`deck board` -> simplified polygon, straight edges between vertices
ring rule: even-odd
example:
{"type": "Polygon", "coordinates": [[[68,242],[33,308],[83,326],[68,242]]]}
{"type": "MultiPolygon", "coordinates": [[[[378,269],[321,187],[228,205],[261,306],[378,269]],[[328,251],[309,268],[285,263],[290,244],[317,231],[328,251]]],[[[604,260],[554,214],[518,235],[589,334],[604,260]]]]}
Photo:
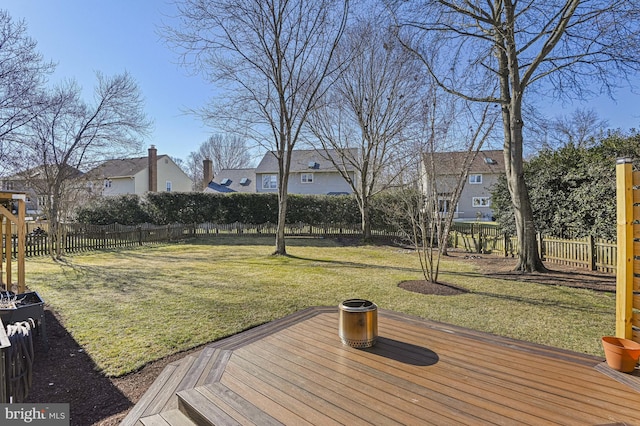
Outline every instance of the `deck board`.
{"type": "Polygon", "coordinates": [[[342,344],[338,336],[338,317],[337,308],[312,308],[211,344],[202,352],[208,357],[191,362],[192,368],[185,378],[164,379],[171,390],[154,388],[155,395],[145,395],[145,408],[134,407],[131,423],[164,410],[175,409],[175,404],[160,405],[167,397],[167,393],[192,386],[179,394],[202,407],[201,412],[211,411],[219,424],[289,424],[293,425],[370,424],[382,425],[403,424],[488,424],[573,425],[596,424],[640,424],[640,393],[604,372],[601,358],[502,337],[383,310],[379,310],[379,340],[372,349],[354,349],[342,344]]]}

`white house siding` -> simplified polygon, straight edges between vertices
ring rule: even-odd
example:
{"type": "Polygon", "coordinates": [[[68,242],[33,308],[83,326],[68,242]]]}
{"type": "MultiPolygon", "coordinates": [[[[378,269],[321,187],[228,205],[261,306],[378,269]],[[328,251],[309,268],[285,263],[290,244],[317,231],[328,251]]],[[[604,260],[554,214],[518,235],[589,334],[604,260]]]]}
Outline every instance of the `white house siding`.
{"type": "MultiPolygon", "coordinates": [[[[496,182],[500,176],[504,174],[504,160],[502,150],[489,150],[487,151],[480,151],[473,161],[469,169],[468,175],[482,175],[482,183],[471,183],[468,176],[466,180],[457,206],[449,207],[457,210],[454,218],[460,220],[491,220],[494,216],[491,204],[491,188],[496,182]],[[483,206],[473,204],[474,198],[489,200],[489,205],[483,206]]],[[[425,161],[433,162],[435,168],[437,191],[444,198],[453,193],[458,178],[458,174],[462,169],[463,161],[467,154],[466,152],[443,152],[437,153],[424,154],[424,156],[433,155],[433,159],[423,159],[421,166],[423,185],[426,194],[431,193],[429,177],[425,169],[425,161]]]]}
{"type": "Polygon", "coordinates": [[[171,192],[192,192],[192,181],[170,158],[165,157],[158,159],[158,170],[157,174],[158,178],[157,186],[158,192],[166,192],[166,182],[171,180],[172,186],[171,192]]]}
{"type": "Polygon", "coordinates": [[[147,192],[149,188],[148,179],[149,172],[147,167],[134,175],[135,183],[135,188],[134,193],[141,196],[147,192]]]}
{"type": "Polygon", "coordinates": [[[289,193],[302,194],[317,194],[340,193],[352,194],[352,189],[342,176],[337,173],[321,172],[315,172],[311,171],[302,173],[292,173],[289,178],[288,189],[289,193]],[[303,174],[308,174],[313,173],[313,182],[309,183],[302,183],[301,178],[303,174]]]}
{"type": "Polygon", "coordinates": [[[107,186],[106,179],[103,185],[103,196],[113,196],[125,194],[134,193],[135,189],[135,181],[132,177],[128,177],[117,178],[113,178],[109,179],[110,183],[110,186],[107,186]]]}
{"type": "MultiPolygon", "coordinates": [[[[353,191],[347,182],[339,173],[325,172],[319,172],[311,170],[308,172],[304,171],[304,174],[313,173],[313,183],[302,183],[301,179],[303,173],[292,173],[289,175],[288,190],[288,194],[294,194],[317,195],[332,193],[344,193],[351,194],[353,191]]],[[[272,192],[277,192],[277,189],[267,189],[263,188],[262,183],[263,175],[270,175],[268,174],[256,174],[256,186],[257,192],[263,193],[272,192]]]]}
{"type": "Polygon", "coordinates": [[[493,211],[491,206],[473,206],[473,197],[490,197],[490,191],[492,186],[498,180],[496,175],[482,174],[482,183],[478,184],[471,184],[467,178],[458,207],[458,218],[462,219],[481,220],[491,220],[493,216],[493,211]]]}

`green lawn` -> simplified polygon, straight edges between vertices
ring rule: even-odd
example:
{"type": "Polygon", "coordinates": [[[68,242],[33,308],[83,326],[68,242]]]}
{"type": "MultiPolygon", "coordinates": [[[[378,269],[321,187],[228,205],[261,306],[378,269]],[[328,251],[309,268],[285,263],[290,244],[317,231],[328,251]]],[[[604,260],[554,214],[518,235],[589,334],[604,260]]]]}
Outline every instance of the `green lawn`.
{"type": "Polygon", "coordinates": [[[600,336],[614,333],[615,299],[613,294],[486,278],[474,271],[470,265],[445,259],[442,266],[441,280],[469,289],[471,293],[455,296],[432,296],[408,292],[397,287],[400,281],[422,278],[416,254],[398,248],[373,246],[343,247],[324,239],[287,239],[289,257],[272,257],[273,237],[219,237],[185,243],[68,256],[62,264],[47,258],[35,258],[27,260],[27,286],[38,293],[62,318],[66,328],[108,376],[119,376],[135,370],[153,360],[206,343],[311,306],[320,305],[337,306],[341,300],[355,297],[370,299],[380,307],[484,331],[601,356],[600,336]]]}

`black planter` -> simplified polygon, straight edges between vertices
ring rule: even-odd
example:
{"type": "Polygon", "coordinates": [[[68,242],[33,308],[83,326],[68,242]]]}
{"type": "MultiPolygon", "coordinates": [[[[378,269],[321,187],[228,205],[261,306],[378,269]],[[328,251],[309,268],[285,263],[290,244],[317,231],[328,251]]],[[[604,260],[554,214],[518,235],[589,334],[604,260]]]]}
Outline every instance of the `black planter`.
{"type": "Polygon", "coordinates": [[[6,328],[6,325],[31,319],[35,321],[37,328],[36,328],[46,348],[48,348],[48,342],[46,334],[46,326],[44,314],[44,302],[37,292],[28,292],[10,296],[16,300],[16,308],[0,308],[0,319],[6,328]]]}

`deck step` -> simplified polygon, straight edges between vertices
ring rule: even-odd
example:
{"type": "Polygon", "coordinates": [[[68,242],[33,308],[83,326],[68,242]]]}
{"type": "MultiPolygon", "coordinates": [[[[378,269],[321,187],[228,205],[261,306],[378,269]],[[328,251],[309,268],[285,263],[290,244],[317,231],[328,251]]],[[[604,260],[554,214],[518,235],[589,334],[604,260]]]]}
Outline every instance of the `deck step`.
{"type": "Polygon", "coordinates": [[[230,352],[209,347],[205,348],[197,354],[187,356],[180,360],[170,364],[161,372],[151,388],[147,391],[129,414],[123,420],[122,425],[129,426],[135,425],[136,419],[149,418],[164,411],[175,410],[178,406],[177,392],[188,389],[218,380],[226,362],[230,356],[230,352]]]}
{"type": "Polygon", "coordinates": [[[196,426],[196,423],[192,422],[190,419],[177,409],[174,409],[140,419],[140,422],[145,426],[196,426]]]}
{"type": "Polygon", "coordinates": [[[282,426],[281,423],[245,399],[220,383],[215,383],[178,392],[179,410],[197,424],[210,426],[219,425],[230,425],[253,424],[263,426],[282,426]]]}
{"type": "Polygon", "coordinates": [[[140,426],[139,420],[142,415],[164,389],[165,385],[169,382],[179,368],[183,364],[184,359],[168,364],[160,373],[153,383],[134,407],[121,422],[120,426],[140,426]]]}

